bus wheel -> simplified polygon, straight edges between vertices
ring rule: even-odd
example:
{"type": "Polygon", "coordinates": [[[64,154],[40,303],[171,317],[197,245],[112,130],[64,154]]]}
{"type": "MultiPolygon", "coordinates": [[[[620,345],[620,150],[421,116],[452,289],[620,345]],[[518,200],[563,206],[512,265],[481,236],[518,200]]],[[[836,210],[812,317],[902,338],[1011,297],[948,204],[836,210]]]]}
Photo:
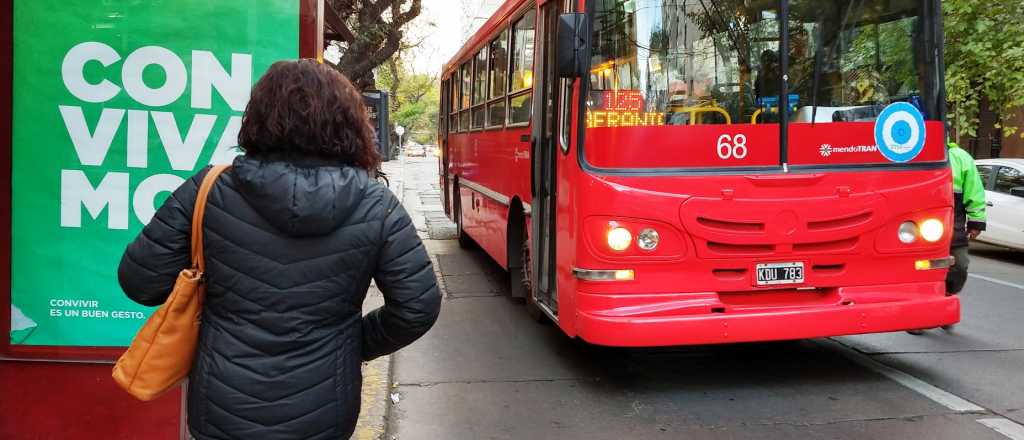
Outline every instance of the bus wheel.
{"type": "Polygon", "coordinates": [[[525,291],[525,299],[524,303],[528,314],[531,318],[537,322],[547,322],[547,317],[541,310],[535,299],[532,283],[532,261],[530,251],[529,240],[524,230],[521,254],[522,261],[520,269],[513,271],[519,273],[518,278],[514,273],[512,276],[513,283],[518,279],[525,291]]]}

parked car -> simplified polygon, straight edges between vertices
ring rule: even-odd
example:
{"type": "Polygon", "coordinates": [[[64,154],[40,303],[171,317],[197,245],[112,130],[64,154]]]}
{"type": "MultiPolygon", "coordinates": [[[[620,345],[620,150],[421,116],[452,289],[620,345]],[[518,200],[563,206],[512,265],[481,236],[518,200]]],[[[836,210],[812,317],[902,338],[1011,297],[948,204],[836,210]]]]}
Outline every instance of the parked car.
{"type": "Polygon", "coordinates": [[[986,189],[987,217],[987,229],[978,237],[977,241],[1020,250],[1024,250],[1024,159],[983,159],[976,162],[986,189]]]}
{"type": "Polygon", "coordinates": [[[421,145],[408,145],[404,147],[404,152],[407,157],[426,157],[426,149],[421,145]]]}

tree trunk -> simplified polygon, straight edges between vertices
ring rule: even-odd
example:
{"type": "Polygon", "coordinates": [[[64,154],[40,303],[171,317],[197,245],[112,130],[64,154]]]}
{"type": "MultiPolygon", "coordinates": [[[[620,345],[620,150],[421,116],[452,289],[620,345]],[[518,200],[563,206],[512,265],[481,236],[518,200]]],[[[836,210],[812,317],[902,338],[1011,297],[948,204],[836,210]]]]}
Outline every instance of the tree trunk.
{"type": "Polygon", "coordinates": [[[325,5],[326,37],[343,43],[344,49],[341,59],[336,68],[348,77],[359,88],[365,90],[374,87],[373,70],[387,61],[400,49],[404,34],[403,29],[421,13],[421,0],[328,0],[325,5]]]}
{"type": "Polygon", "coordinates": [[[398,137],[395,133],[394,128],[396,124],[394,121],[394,114],[396,116],[401,106],[399,90],[402,81],[401,74],[398,63],[398,57],[393,57],[388,60],[387,65],[388,70],[391,77],[391,83],[388,91],[390,96],[389,98],[390,112],[392,116],[390,123],[392,141],[392,145],[396,145],[399,141],[398,137]]]}

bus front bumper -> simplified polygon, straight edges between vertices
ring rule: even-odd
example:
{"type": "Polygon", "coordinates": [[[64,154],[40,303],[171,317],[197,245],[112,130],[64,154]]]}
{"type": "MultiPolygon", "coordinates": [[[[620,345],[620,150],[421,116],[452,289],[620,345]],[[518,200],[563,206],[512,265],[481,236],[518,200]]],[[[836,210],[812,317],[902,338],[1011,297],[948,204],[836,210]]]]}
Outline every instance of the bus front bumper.
{"type": "Polygon", "coordinates": [[[835,288],[817,292],[793,291],[760,291],[731,294],[723,293],[654,294],[598,294],[579,292],[577,298],[576,330],[579,337],[592,344],[611,346],[639,347],[715,344],[806,339],[836,336],[932,328],[960,322],[960,302],[956,296],[945,296],[945,282],[929,282],[909,284],[835,288]]]}

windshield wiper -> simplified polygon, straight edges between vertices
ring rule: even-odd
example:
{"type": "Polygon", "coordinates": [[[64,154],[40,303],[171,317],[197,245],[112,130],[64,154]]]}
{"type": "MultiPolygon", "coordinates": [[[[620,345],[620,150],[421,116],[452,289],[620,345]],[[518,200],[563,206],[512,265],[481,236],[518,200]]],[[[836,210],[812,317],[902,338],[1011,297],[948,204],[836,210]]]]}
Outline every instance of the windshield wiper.
{"type": "Polygon", "coordinates": [[[822,35],[823,31],[824,23],[819,17],[819,22],[815,34],[815,46],[816,46],[813,72],[811,96],[812,114],[812,128],[816,123],[816,118],[818,107],[818,99],[822,66],[821,65],[824,52],[822,35]]]}

